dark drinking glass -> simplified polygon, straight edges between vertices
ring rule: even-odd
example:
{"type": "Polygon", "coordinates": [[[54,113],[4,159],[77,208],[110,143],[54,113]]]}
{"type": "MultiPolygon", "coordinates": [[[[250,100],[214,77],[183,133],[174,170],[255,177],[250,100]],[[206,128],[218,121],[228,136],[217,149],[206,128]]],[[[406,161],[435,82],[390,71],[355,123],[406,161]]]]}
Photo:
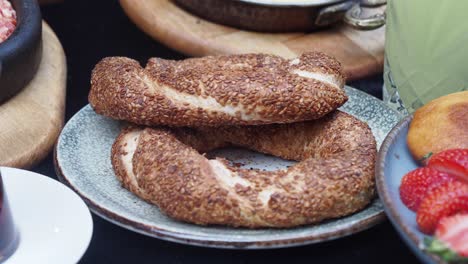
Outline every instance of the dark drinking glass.
{"type": "Polygon", "coordinates": [[[4,261],[14,252],[17,247],[18,243],[18,235],[16,230],[13,224],[13,220],[11,214],[7,198],[3,186],[2,176],[0,170],[0,263],[4,261]]]}

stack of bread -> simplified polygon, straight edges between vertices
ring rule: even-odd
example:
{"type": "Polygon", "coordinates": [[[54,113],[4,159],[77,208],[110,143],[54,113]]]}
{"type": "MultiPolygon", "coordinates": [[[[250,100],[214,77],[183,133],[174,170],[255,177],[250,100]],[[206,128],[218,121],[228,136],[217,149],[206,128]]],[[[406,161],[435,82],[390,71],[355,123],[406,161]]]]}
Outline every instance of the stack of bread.
{"type": "Polygon", "coordinates": [[[133,59],[118,57],[105,58],[94,68],[89,99],[92,108],[99,114],[131,123],[118,136],[112,148],[111,158],[116,176],[126,188],[141,198],[158,206],[162,212],[178,220],[203,225],[212,224],[254,228],[267,227],[290,227],[320,222],[325,219],[341,217],[363,209],[374,198],[374,167],[376,152],[376,142],[367,124],[337,109],[347,101],[343,71],[339,62],[323,53],[313,52],[288,60],[273,55],[257,54],[214,56],[176,61],[151,58],[145,68],[133,59]],[[208,151],[225,146],[237,146],[299,162],[285,170],[272,171],[250,170],[238,167],[223,158],[209,159],[203,154],[208,151]]]}

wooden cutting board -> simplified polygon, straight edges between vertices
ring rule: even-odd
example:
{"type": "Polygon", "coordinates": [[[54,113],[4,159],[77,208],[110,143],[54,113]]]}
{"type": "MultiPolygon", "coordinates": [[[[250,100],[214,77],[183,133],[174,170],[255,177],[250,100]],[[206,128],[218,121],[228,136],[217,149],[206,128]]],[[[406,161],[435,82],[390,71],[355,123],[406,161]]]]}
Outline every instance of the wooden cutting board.
{"type": "Polygon", "coordinates": [[[51,149],[55,142],[63,125],[66,87],[66,62],[65,55],[60,42],[49,26],[43,21],[43,52],[42,59],[37,74],[29,84],[17,95],[0,106],[0,122],[1,126],[0,133],[0,165],[5,166],[23,168],[31,167],[45,157],[51,149]]]}
{"type": "Polygon", "coordinates": [[[342,62],[349,80],[354,80],[382,72],[384,58],[384,39],[385,31],[384,27],[370,31],[359,31],[344,25],[323,31],[310,33],[271,34],[245,31],[212,23],[188,13],[169,0],[120,0],[121,5],[127,14],[136,25],[153,38],[170,47],[185,54],[193,56],[200,56],[218,54],[229,54],[255,52],[261,52],[274,54],[289,58],[294,57],[306,51],[319,50],[335,56],[342,62]]]}

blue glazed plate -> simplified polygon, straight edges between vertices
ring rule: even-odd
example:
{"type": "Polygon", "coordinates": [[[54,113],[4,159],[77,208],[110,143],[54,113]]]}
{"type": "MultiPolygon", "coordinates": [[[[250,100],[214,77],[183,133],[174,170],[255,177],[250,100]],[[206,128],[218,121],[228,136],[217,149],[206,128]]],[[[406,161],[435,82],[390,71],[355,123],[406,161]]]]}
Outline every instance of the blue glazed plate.
{"type": "MultiPolygon", "coordinates": [[[[250,249],[288,247],[321,242],[349,235],[374,226],[385,218],[380,200],[376,199],[367,207],[361,211],[345,217],[328,220],[316,225],[311,225],[288,229],[257,229],[233,228],[218,226],[199,226],[172,220],[160,212],[157,207],[143,201],[122,187],[114,175],[110,159],[111,147],[121,128],[120,122],[98,115],[88,105],[71,118],[64,128],[57,142],[55,153],[56,170],[60,180],[68,185],[82,197],[94,213],[116,224],[133,231],[166,240],[199,246],[225,248],[250,249]]],[[[371,128],[379,146],[387,134],[401,118],[397,112],[391,109],[381,101],[365,93],[350,87],[345,87],[350,100],[341,109],[368,123],[371,128]]],[[[287,167],[288,162],[280,159],[244,150],[228,149],[216,154],[249,167],[273,170],[287,167]]]]}
{"type": "Polygon", "coordinates": [[[384,207],[385,212],[400,235],[406,243],[422,262],[427,263],[444,263],[433,255],[425,253],[421,248],[425,235],[418,230],[416,220],[416,214],[407,208],[402,202],[399,195],[399,188],[401,180],[406,173],[418,167],[418,165],[409,152],[406,141],[409,125],[413,116],[408,116],[392,129],[385,139],[381,147],[378,157],[376,169],[376,177],[378,192],[384,207]]]}

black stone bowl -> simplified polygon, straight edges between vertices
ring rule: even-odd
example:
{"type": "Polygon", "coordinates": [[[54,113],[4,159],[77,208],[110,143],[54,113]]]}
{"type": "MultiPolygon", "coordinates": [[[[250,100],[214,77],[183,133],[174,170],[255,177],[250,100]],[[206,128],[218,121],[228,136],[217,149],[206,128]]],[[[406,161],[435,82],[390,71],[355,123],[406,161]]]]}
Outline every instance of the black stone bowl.
{"type": "Polygon", "coordinates": [[[42,22],[40,10],[36,0],[10,0],[17,14],[17,26],[15,30],[9,38],[0,44],[0,104],[13,96],[24,88],[34,76],[37,71],[42,55],[42,22]]]}

